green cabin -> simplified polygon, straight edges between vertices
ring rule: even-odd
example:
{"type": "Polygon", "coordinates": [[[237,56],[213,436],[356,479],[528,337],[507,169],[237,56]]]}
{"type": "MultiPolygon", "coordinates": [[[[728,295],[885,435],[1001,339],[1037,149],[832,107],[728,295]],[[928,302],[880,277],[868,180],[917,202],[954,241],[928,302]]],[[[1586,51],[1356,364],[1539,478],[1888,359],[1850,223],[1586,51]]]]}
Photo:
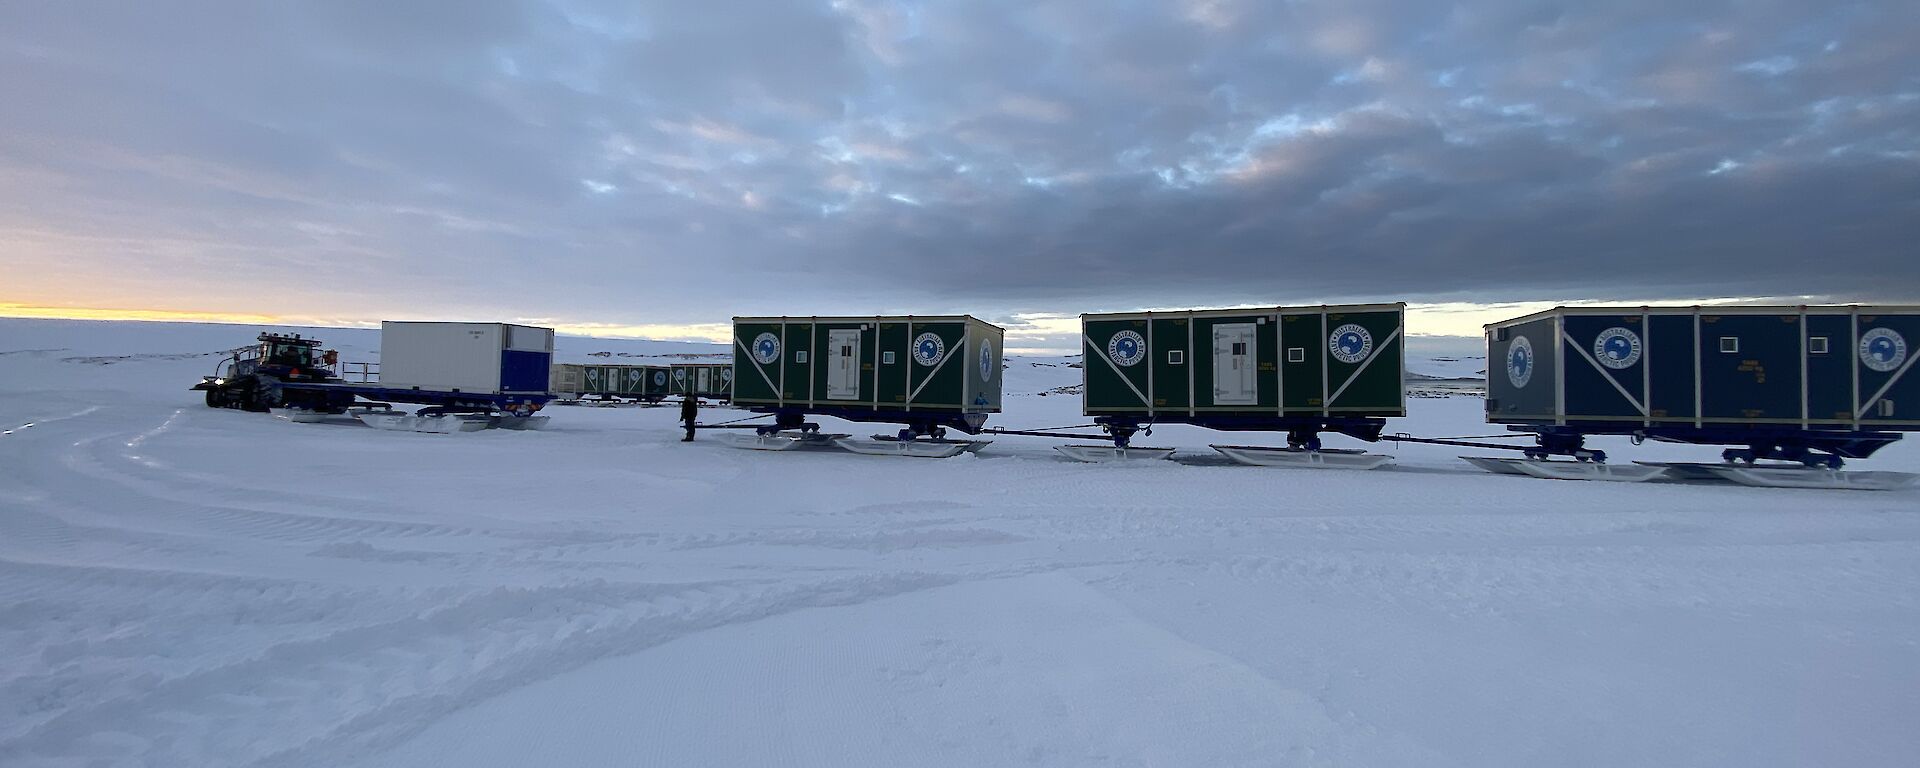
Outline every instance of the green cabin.
{"type": "Polygon", "coordinates": [[[1085,415],[1119,417],[1138,423],[1175,421],[1240,429],[1298,418],[1388,417],[1405,415],[1403,303],[1096,314],[1083,315],[1083,407],[1085,415]]]}
{"type": "Polygon", "coordinates": [[[969,316],[734,317],[734,353],[733,400],[736,405],[765,409],[825,413],[861,420],[913,420],[912,414],[962,418],[976,430],[987,414],[1000,412],[1002,400],[1004,329],[969,316]]]}

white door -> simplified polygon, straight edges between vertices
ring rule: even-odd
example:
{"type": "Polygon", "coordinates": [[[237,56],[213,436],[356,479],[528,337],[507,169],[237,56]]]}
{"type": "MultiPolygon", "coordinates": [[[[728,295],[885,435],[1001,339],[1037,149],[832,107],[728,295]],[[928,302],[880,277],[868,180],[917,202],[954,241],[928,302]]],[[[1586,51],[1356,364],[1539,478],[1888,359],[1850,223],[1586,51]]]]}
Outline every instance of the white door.
{"type": "Polygon", "coordinates": [[[1215,325],[1213,330],[1214,390],[1213,403],[1217,405],[1253,405],[1257,403],[1257,378],[1256,325],[1251,323],[1215,325]]]}
{"type": "Polygon", "coordinates": [[[697,370],[697,382],[695,392],[704,393],[711,393],[711,369],[702,368],[697,370]]]}
{"type": "Polygon", "coordinates": [[[857,400],[859,396],[859,355],[861,331],[854,329],[835,329],[829,331],[827,358],[827,399],[832,400],[857,400]]]}

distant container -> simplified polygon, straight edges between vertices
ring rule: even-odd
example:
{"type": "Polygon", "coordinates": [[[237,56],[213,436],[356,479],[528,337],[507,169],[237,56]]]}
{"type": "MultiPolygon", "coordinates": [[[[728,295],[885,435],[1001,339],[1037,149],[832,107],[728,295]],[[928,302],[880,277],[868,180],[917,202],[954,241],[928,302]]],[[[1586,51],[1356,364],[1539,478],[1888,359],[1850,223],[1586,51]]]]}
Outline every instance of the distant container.
{"type": "Polygon", "coordinates": [[[732,391],[733,368],[732,364],[716,363],[678,363],[671,366],[671,394],[692,394],[697,397],[727,400],[732,391]]]}
{"type": "Polygon", "coordinates": [[[731,394],[735,404],[762,410],[828,414],[854,420],[936,424],[976,431],[989,414],[1001,411],[1004,330],[970,316],[734,317],[734,359],[731,394]]]}
{"type": "Polygon", "coordinates": [[[550,368],[550,388],[553,393],[568,397],[578,397],[587,393],[585,386],[585,373],[587,366],[576,364],[553,364],[550,368]]]}
{"type": "Polygon", "coordinates": [[[620,366],[615,375],[617,394],[623,397],[651,400],[660,400],[670,393],[671,370],[666,366],[638,365],[620,366]]]}
{"type": "Polygon", "coordinates": [[[1831,431],[1836,430],[1913,430],[1920,427],[1920,376],[1909,375],[1917,357],[1909,346],[1920,339],[1920,306],[1756,306],[1752,307],[1561,307],[1487,326],[1488,369],[1487,417],[1492,423],[1557,427],[1592,433],[1647,431],[1680,437],[1710,429],[1831,431]]]}
{"type": "Polygon", "coordinates": [[[381,328],[381,387],[389,389],[414,389],[444,392],[500,394],[546,394],[549,390],[554,332],[549,328],[493,323],[423,322],[385,321],[381,328]]]}
{"type": "Polygon", "coordinates": [[[1403,303],[1151,312],[1083,315],[1083,413],[1129,423],[1182,422],[1222,429],[1292,429],[1288,421],[1405,416],[1403,303]]]}
{"type": "Polygon", "coordinates": [[[615,393],[619,375],[618,366],[604,365],[583,365],[583,393],[600,396],[610,396],[615,393]]]}

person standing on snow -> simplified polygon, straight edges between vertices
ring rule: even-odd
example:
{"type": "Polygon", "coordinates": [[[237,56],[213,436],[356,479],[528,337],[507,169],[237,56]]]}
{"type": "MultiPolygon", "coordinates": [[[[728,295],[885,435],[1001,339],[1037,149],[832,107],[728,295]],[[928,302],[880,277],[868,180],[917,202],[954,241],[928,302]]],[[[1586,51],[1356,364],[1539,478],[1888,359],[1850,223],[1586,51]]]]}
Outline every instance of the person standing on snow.
{"type": "Polygon", "coordinates": [[[681,404],[680,419],[684,424],[685,432],[682,442],[690,442],[694,440],[695,428],[699,403],[697,398],[690,394],[684,396],[681,404]]]}

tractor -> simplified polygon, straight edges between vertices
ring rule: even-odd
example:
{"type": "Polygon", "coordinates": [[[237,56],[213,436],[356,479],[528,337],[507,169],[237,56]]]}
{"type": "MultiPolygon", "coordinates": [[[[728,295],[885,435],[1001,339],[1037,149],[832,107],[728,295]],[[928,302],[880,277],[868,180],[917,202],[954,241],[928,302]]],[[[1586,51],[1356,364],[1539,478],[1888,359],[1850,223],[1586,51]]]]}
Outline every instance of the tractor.
{"type": "Polygon", "coordinates": [[[289,382],[314,383],[341,383],[332,370],[338,361],[336,352],[320,349],[320,340],[270,332],[259,334],[256,345],[236,350],[218,365],[214,375],[205,377],[191,389],[204,391],[206,404],[211,407],[263,412],[273,408],[291,407],[326,413],[343,413],[355,400],[351,392],[330,391],[324,388],[288,388],[282,385],[289,382]]]}

